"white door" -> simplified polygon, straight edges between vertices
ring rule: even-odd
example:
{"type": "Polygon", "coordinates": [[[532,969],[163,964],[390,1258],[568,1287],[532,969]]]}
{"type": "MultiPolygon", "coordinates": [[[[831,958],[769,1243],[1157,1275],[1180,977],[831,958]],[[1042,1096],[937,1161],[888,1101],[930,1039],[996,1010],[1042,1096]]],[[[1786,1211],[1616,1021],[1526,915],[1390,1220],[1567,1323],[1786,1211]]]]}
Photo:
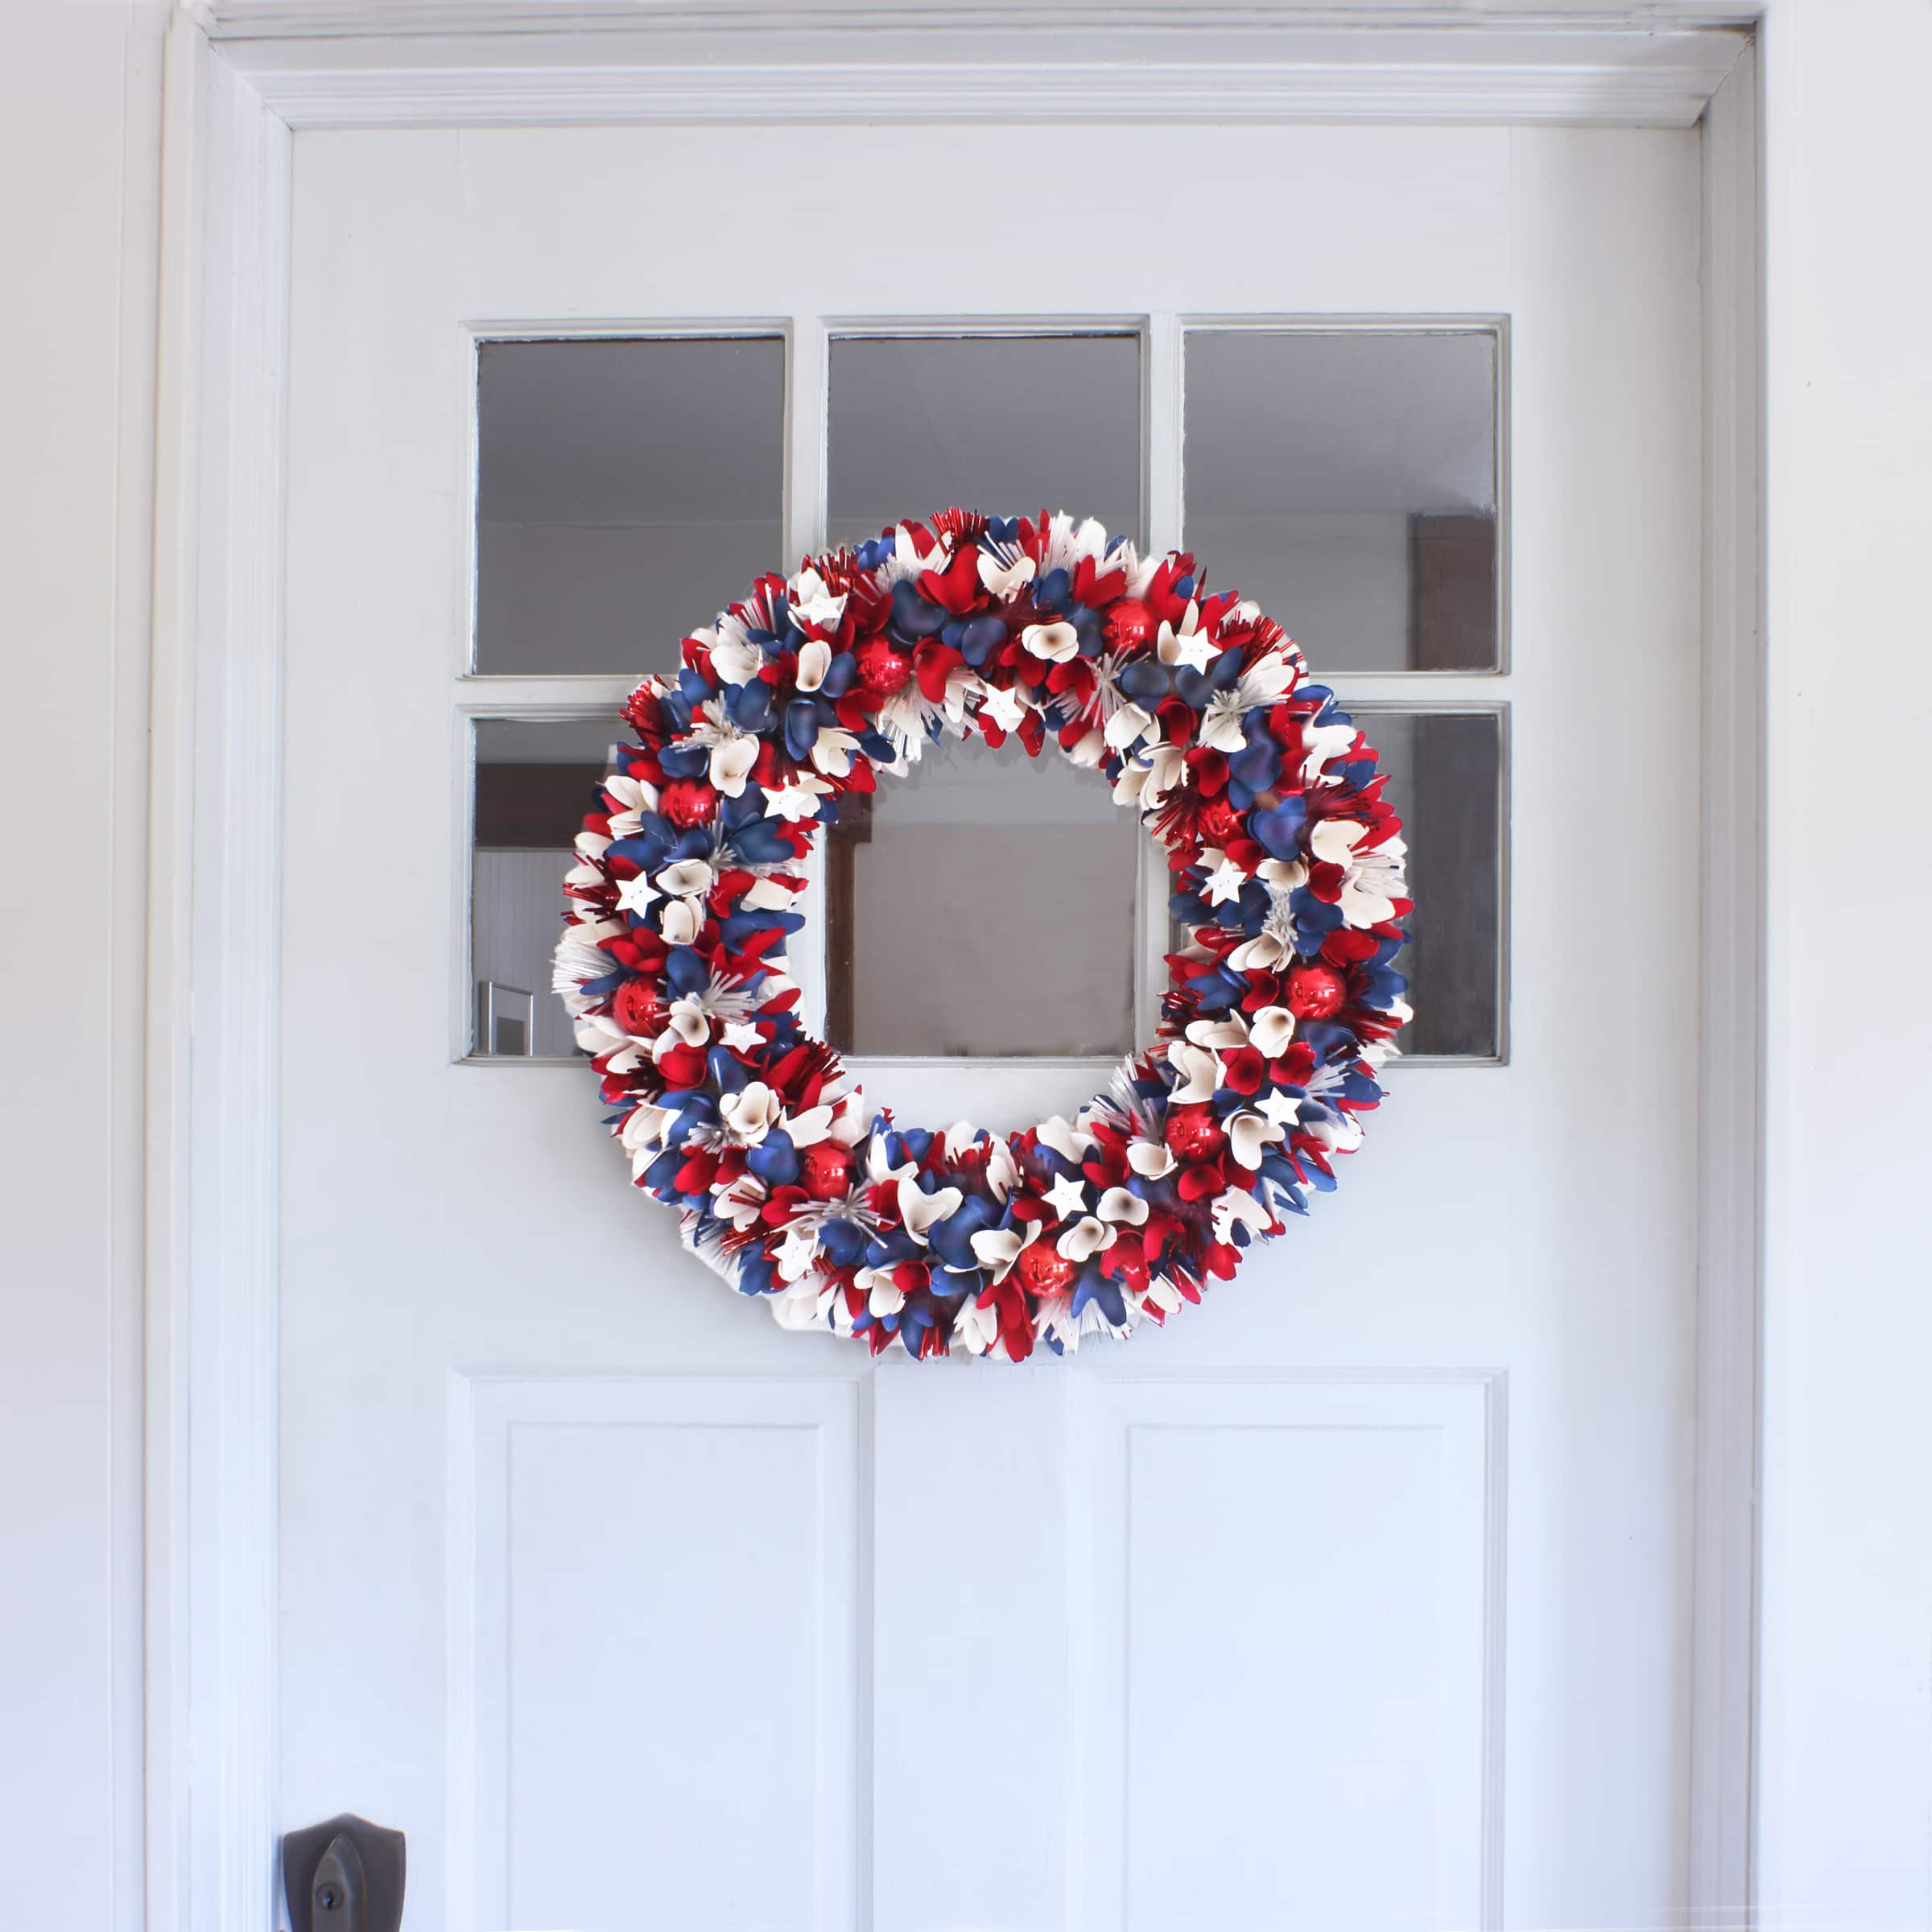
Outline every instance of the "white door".
{"type": "MultiPolygon", "coordinates": [[[[1488,128],[767,130],[735,129],[300,133],[295,155],[286,815],[280,1815],[289,1829],[349,1808],[409,1834],[409,1927],[933,1932],[1664,1923],[1683,1897],[1695,1104],[1698,183],[1695,134],[1488,128]],[[760,572],[941,504],[958,489],[1100,515],[1261,600],[1364,719],[1389,761],[1416,857],[1418,1030],[1339,1191],[1166,1327],[1014,1368],[784,1332],[680,1249],[673,1216],[636,1191],[544,988],[565,846],[625,691],[760,572]]],[[[1013,1126],[1088,1096],[1155,997],[1165,912],[1103,790],[985,759],[884,793],[814,919],[857,968],[801,949],[815,1013],[877,1059],[867,1085],[914,1121],[1013,1126]],[[1005,937],[959,974],[976,923],[1005,937]]]]}

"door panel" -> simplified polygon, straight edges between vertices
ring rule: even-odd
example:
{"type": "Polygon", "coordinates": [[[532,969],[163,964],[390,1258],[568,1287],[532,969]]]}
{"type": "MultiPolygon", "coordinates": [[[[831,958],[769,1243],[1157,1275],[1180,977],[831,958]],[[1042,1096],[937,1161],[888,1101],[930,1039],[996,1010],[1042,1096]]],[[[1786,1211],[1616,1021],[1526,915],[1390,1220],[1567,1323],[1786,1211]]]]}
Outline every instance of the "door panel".
{"type": "MultiPolygon", "coordinates": [[[[1695,135],[1554,130],[745,129],[303,133],[295,139],[284,920],[282,1809],[287,1826],[352,1807],[411,1835],[411,1931],[664,1926],[1087,1932],[1134,1927],[1655,1922],[1682,1896],[1694,1189],[1698,421],[1695,135]],[[1022,1368],[910,1361],[781,1331],[679,1249],[673,1217],[627,1188],[586,1068],[526,1057],[471,1060],[470,721],[608,714],[626,678],[470,675],[474,361],[479,338],[716,326],[786,341],[783,563],[823,536],[824,400],[833,325],[906,316],[1133,325],[1148,355],[1143,504],[1155,544],[1180,536],[1183,319],[1507,318],[1506,670],[1340,679],[1363,700],[1507,715],[1506,1031],[1501,1063],[1402,1067],[1339,1193],[1165,1331],[1022,1368]]],[[[867,1090],[937,1125],[980,1093],[992,1125],[1085,1098],[1091,1068],[877,1067],[867,1090]]],[[[641,657],[712,613],[641,613],[641,657]]]]}

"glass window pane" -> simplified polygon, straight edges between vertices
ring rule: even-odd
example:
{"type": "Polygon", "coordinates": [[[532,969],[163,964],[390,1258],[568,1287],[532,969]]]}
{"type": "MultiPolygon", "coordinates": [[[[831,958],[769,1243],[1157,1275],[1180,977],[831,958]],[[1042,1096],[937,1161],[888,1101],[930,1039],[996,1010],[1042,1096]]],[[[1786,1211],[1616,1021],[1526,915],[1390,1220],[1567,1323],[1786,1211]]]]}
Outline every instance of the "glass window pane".
{"type": "Polygon", "coordinates": [[[835,337],[830,349],[828,534],[832,543],[857,542],[901,519],[921,518],[951,505],[1009,516],[1063,509],[1137,539],[1141,527],[1141,344],[1137,335],[1015,337],[835,337]]]}
{"type": "Polygon", "coordinates": [[[1013,739],[996,751],[982,744],[931,745],[906,778],[882,778],[869,815],[850,814],[828,840],[828,1034],[832,1043],[862,1056],[1108,1056],[1131,1050],[1133,1034],[1134,906],[1141,834],[1136,815],[1116,806],[1104,782],[1048,750],[1032,759],[1013,739]]]}
{"type": "Polygon", "coordinates": [[[1500,669],[1497,455],[1498,340],[1489,329],[1402,333],[1199,330],[1186,337],[1185,540],[1205,568],[1210,586],[1253,597],[1295,638],[1319,673],[1500,669]]]}
{"type": "Polygon", "coordinates": [[[569,1016],[551,990],[551,958],[564,919],[563,882],[582,819],[592,810],[621,727],[609,720],[483,720],[476,724],[472,913],[473,1051],[480,1055],[568,1058],[576,1054],[569,1016]]]}
{"type": "Polygon", "coordinates": [[[785,356],[782,340],[770,338],[489,341],[479,348],[476,670],[484,673],[646,672],[675,667],[679,640],[745,592],[759,573],[782,568],[785,356]]]}
{"type": "Polygon", "coordinates": [[[1416,1017],[1399,1038],[1405,1055],[1494,1059],[1501,1051],[1500,998],[1502,917],[1503,749],[1501,719],[1497,712],[1403,712],[1357,706],[1352,714],[1377,750],[1388,778],[1387,795],[1403,819],[1414,910],[1408,922],[1410,940],[1397,964],[1411,982],[1408,996],[1416,1017]]]}

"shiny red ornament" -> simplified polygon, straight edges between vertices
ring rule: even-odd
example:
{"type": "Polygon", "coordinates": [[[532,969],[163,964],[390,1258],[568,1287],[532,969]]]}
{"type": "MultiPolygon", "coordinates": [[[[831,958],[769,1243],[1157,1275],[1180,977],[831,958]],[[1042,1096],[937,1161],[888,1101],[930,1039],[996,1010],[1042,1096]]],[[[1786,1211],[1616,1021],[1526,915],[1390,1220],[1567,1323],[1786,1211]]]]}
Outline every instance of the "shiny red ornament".
{"type": "Polygon", "coordinates": [[[876,700],[886,699],[903,688],[913,674],[911,658],[899,652],[884,638],[874,637],[861,644],[855,653],[859,689],[876,700]]]}
{"type": "Polygon", "coordinates": [[[1038,1295],[1059,1294],[1071,1285],[1077,1272],[1076,1265],[1043,1240],[1037,1240],[1022,1250],[1014,1265],[1023,1287],[1030,1293],[1038,1295]]]}
{"type": "Polygon", "coordinates": [[[1225,1135],[1211,1108],[1204,1104],[1193,1104],[1170,1107],[1164,1130],[1166,1144],[1179,1159],[1184,1162],[1206,1161],[1219,1153],[1225,1144],[1225,1135]]]}
{"type": "Polygon", "coordinates": [[[1137,599],[1123,598],[1108,608],[1103,622],[1103,639],[1108,648],[1118,653],[1138,649],[1155,635],[1158,623],[1148,605],[1137,599]]]}
{"type": "Polygon", "coordinates": [[[679,829],[689,829],[710,822],[716,812],[718,796],[710,786],[698,781],[675,781],[666,785],[659,794],[659,809],[664,817],[679,829]]]}
{"type": "Polygon", "coordinates": [[[835,1141],[819,1141],[806,1147],[800,1154],[801,1183],[806,1192],[815,1200],[827,1201],[843,1196],[849,1189],[852,1167],[852,1156],[847,1148],[835,1141]]]}
{"type": "Polygon", "coordinates": [[[1346,1001],[1346,985],[1342,975],[1329,966],[1317,963],[1292,967],[1286,976],[1286,1002],[1290,1011],[1298,1018],[1328,1018],[1339,1011],[1346,1001]]]}
{"type": "Polygon", "coordinates": [[[1204,842],[1224,848],[1244,832],[1242,815],[1224,796],[1208,799],[1201,807],[1197,820],[1204,842]]]}
{"type": "Polygon", "coordinates": [[[625,980],[617,989],[613,1001],[613,1016],[620,1027],[634,1036],[650,1037],[658,1030],[666,1009],[650,979],[640,976],[625,980]]]}

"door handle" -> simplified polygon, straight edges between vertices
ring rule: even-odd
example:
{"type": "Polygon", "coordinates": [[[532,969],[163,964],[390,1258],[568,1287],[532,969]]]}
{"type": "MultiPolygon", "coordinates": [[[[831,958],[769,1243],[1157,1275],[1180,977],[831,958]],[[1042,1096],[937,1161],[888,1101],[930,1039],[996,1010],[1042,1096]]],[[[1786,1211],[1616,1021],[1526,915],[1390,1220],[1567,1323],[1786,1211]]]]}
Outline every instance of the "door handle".
{"type": "Polygon", "coordinates": [[[320,1824],[286,1834],[282,1841],[283,1871],[291,1932],[399,1932],[406,1878],[406,1835],[345,1813],[320,1824]]]}

